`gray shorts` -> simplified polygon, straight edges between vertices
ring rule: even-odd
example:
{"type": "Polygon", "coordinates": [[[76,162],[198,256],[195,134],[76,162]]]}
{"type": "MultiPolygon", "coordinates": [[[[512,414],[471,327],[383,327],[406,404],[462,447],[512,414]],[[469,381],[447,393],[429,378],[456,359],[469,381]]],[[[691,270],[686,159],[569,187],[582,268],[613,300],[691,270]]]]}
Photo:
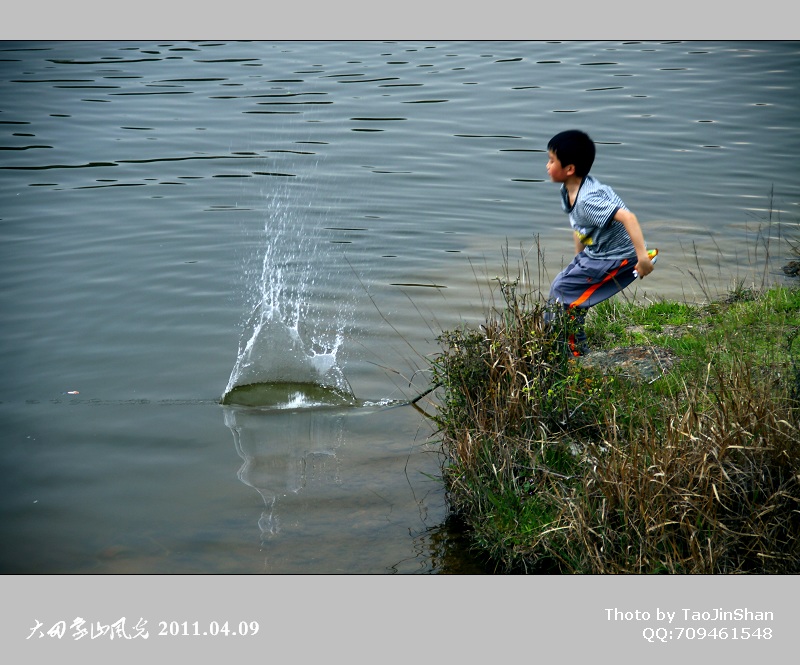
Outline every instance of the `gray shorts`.
{"type": "Polygon", "coordinates": [[[638,259],[634,256],[624,259],[613,259],[609,260],[589,258],[585,252],[580,252],[565,269],[560,272],[552,282],[549,299],[567,308],[589,308],[611,297],[633,283],[636,278],[634,271],[638,259]]]}

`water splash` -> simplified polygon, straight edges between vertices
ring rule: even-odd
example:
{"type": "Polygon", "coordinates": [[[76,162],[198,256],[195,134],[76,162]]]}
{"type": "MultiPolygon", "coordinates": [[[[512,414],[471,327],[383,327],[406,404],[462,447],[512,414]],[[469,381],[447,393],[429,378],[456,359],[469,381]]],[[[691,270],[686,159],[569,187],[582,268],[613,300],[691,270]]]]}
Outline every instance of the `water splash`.
{"type": "Polygon", "coordinates": [[[333,403],[340,405],[353,400],[353,392],[337,359],[345,337],[348,306],[334,296],[334,286],[340,291],[341,278],[333,266],[335,258],[321,228],[315,228],[309,217],[276,197],[270,206],[264,228],[264,253],[260,271],[251,276],[250,316],[240,340],[238,354],[222,399],[223,404],[244,403],[250,405],[302,407],[333,403]]]}

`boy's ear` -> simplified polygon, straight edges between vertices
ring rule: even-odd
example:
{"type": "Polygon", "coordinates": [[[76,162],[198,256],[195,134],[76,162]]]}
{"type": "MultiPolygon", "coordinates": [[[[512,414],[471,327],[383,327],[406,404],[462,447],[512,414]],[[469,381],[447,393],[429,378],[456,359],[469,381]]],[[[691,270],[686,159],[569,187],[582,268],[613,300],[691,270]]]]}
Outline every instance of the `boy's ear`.
{"type": "Polygon", "coordinates": [[[572,176],[576,173],[576,169],[574,164],[568,164],[564,169],[566,175],[568,176],[572,176]]]}

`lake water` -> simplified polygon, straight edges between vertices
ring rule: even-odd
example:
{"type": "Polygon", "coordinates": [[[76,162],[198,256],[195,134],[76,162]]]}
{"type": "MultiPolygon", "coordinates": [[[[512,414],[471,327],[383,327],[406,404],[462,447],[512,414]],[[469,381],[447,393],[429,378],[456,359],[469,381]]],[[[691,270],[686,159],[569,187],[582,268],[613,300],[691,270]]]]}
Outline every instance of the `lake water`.
{"type": "Polygon", "coordinates": [[[800,129],[800,44],[773,42],[650,43],[352,42],[265,43],[177,42],[0,43],[0,277],[1,571],[7,573],[445,573],[482,572],[448,524],[430,403],[403,404],[428,387],[427,362],[441,330],[481,320],[505,265],[529,264],[536,286],[546,287],[572,251],[572,239],[545,169],[547,140],[562,129],[583,128],[599,143],[594,175],[614,187],[639,218],[650,246],[661,249],[657,270],[630,293],[631,297],[699,300],[724,292],[738,280],[778,280],[798,229],[800,129]],[[241,384],[282,383],[250,405],[220,403],[223,395],[241,384]]]}

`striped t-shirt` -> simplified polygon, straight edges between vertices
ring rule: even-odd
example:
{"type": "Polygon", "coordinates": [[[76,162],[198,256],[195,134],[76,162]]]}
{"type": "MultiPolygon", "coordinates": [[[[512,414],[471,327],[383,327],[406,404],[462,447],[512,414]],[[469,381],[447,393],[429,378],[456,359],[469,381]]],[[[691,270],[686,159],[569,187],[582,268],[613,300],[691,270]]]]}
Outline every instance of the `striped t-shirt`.
{"type": "Polygon", "coordinates": [[[561,186],[562,209],[569,214],[570,223],[579,240],[585,245],[585,254],[591,258],[608,259],[621,259],[635,256],[636,251],[623,224],[613,218],[619,209],[627,209],[624,203],[611,187],[603,184],[588,174],[581,183],[574,205],[570,208],[568,195],[565,185],[561,186]]]}

